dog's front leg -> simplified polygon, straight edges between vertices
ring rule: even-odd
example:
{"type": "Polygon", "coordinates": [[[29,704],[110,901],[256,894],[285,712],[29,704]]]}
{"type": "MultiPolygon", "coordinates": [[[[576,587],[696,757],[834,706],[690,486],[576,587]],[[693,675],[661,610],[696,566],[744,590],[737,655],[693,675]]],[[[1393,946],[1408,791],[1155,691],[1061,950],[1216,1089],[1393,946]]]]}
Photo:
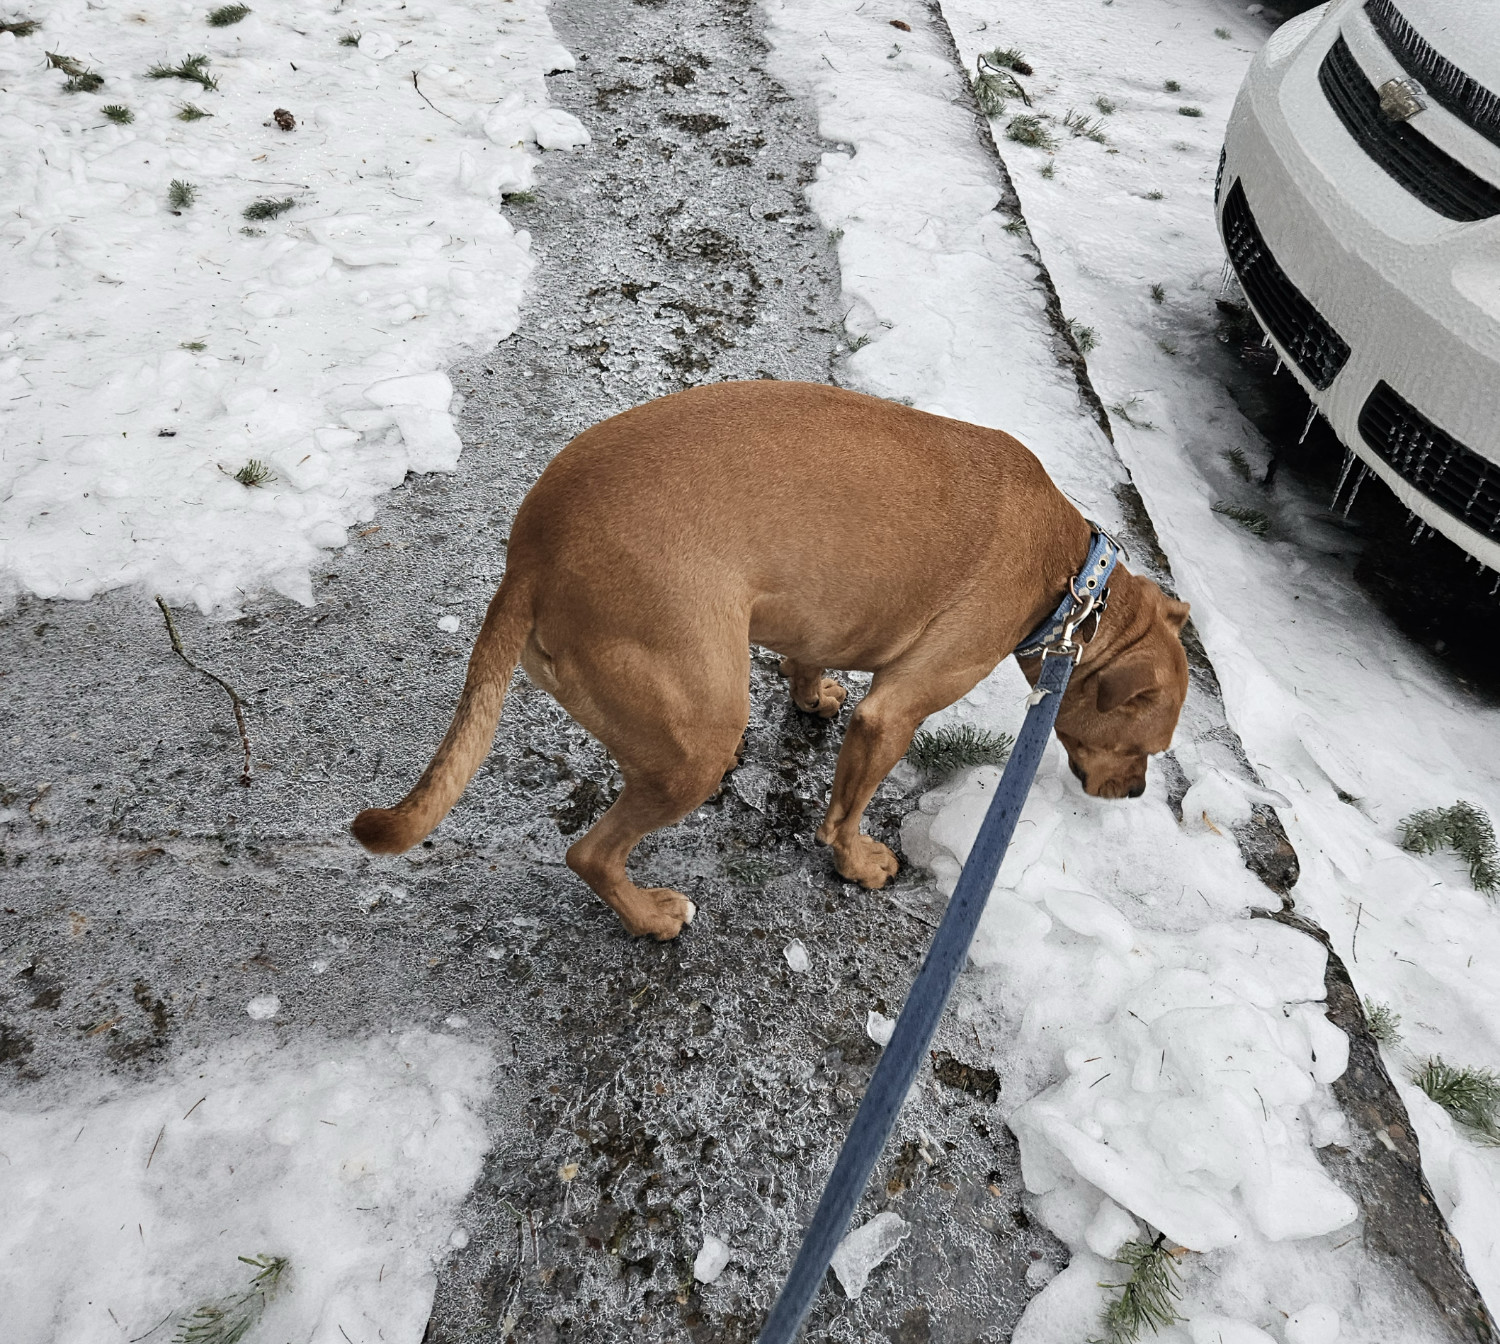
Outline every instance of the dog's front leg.
{"type": "Polygon", "coordinates": [[[988,674],[989,667],[970,667],[961,672],[934,669],[927,657],[914,658],[909,655],[876,674],[870,690],[853,715],[839,756],[828,811],[817,832],[817,840],[832,847],[839,874],[871,890],[880,888],[898,872],[899,862],[888,847],[860,831],[861,818],[877,787],[905,753],[919,724],[928,716],[962,696],[988,674]]]}

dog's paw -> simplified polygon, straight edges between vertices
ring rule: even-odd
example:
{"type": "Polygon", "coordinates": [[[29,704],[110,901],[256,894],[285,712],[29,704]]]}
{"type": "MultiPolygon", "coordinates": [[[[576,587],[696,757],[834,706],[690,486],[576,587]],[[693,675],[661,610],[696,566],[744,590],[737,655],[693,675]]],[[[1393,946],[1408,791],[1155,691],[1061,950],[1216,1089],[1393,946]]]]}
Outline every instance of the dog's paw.
{"type": "Polygon", "coordinates": [[[859,834],[851,844],[835,846],[835,861],[837,869],[844,878],[857,882],[866,889],[880,889],[899,871],[899,863],[892,851],[885,845],[864,834],[859,834]]]}
{"type": "Polygon", "coordinates": [[[814,713],[827,720],[836,717],[840,712],[847,698],[847,689],[835,679],[825,677],[821,679],[816,696],[807,703],[799,703],[797,707],[805,712],[814,713]]]}
{"type": "Polygon", "coordinates": [[[621,909],[620,914],[628,932],[634,937],[649,936],[661,941],[670,941],[679,936],[685,926],[692,922],[696,914],[696,905],[679,892],[666,888],[637,888],[629,910],[621,909]]]}

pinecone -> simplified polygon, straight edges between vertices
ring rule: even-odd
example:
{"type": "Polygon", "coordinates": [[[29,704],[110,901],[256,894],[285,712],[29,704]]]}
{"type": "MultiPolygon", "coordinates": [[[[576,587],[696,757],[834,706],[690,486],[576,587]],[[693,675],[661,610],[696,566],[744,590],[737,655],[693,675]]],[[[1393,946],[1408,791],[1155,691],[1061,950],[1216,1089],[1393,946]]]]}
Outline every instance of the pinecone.
{"type": "Polygon", "coordinates": [[[288,109],[279,108],[274,111],[273,116],[275,123],[280,130],[287,132],[295,130],[296,126],[296,121],[293,115],[288,109]]]}

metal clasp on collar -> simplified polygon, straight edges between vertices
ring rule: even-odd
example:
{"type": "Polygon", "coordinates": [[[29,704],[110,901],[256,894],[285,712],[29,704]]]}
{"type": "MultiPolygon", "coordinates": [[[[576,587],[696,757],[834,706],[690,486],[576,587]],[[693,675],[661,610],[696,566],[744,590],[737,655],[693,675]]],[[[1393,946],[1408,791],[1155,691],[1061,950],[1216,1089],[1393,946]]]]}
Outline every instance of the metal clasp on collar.
{"type": "Polygon", "coordinates": [[[1100,617],[1107,606],[1108,589],[1087,590],[1093,579],[1086,582],[1086,591],[1080,596],[1075,585],[1073,590],[1074,608],[1065,619],[1058,637],[1044,645],[1041,651],[1042,657],[1055,656],[1070,656],[1075,664],[1079,663],[1084,649],[1096,635],[1100,617]],[[1075,631],[1091,617],[1094,623],[1086,638],[1074,639],[1075,631]]]}

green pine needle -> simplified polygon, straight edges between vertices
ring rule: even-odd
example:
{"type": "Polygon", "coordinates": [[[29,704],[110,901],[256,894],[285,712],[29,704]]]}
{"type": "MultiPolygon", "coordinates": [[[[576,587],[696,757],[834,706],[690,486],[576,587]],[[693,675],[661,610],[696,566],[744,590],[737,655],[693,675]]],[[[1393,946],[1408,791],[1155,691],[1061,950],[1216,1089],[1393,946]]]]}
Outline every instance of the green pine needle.
{"type": "Polygon", "coordinates": [[[1225,451],[1223,455],[1233,471],[1243,480],[1247,482],[1251,479],[1252,474],[1250,465],[1242,449],[1235,447],[1225,451]]]}
{"type": "Polygon", "coordinates": [[[1153,302],[1160,304],[1164,302],[1166,297],[1166,292],[1164,286],[1159,283],[1153,283],[1150,288],[1150,294],[1153,302]]]}
{"type": "Polygon", "coordinates": [[[1057,141],[1038,115],[1023,114],[1011,119],[1006,128],[1006,138],[1024,145],[1049,151],[1056,148],[1057,141]]]}
{"type": "Polygon", "coordinates": [[[18,38],[28,37],[38,30],[39,25],[36,21],[27,19],[8,20],[0,20],[0,33],[8,32],[18,38]]]}
{"type": "Polygon", "coordinates": [[[1211,507],[1213,511],[1234,521],[1257,537],[1264,537],[1269,529],[1270,521],[1268,515],[1260,509],[1245,507],[1221,501],[1214,503],[1211,507]]]}
{"type": "Polygon", "coordinates": [[[1402,1035],[1400,1028],[1402,1019],[1389,1004],[1383,1003],[1366,996],[1363,1002],[1366,1015],[1367,1027],[1372,1037],[1383,1045],[1393,1047],[1401,1041],[1402,1035]]]}
{"type": "Polygon", "coordinates": [[[1029,107],[1031,99],[1016,77],[1017,73],[1031,75],[1032,69],[1024,60],[1019,50],[1012,48],[980,53],[976,59],[976,71],[974,77],[975,96],[981,111],[987,118],[1002,115],[1008,99],[1018,97],[1029,107]]]}
{"type": "Polygon", "coordinates": [[[246,488],[258,487],[275,481],[277,478],[268,465],[261,460],[252,458],[235,473],[233,479],[246,488]]]}
{"type": "Polygon", "coordinates": [[[994,733],[965,724],[943,726],[935,731],[922,730],[915,735],[905,757],[931,781],[947,777],[964,769],[983,764],[1003,765],[1009,756],[1014,740],[1007,732],[994,733]]]}
{"type": "Polygon", "coordinates": [[[120,104],[110,104],[102,107],[101,112],[106,119],[118,125],[126,125],[134,122],[134,114],[127,106],[120,104]]]}
{"type": "Polygon", "coordinates": [[[1179,115],[1190,118],[1201,118],[1203,114],[1201,109],[1195,106],[1181,106],[1177,109],[1179,115]]]}
{"type": "Polygon", "coordinates": [[[190,103],[183,103],[176,114],[177,119],[186,122],[192,122],[210,117],[214,115],[190,103]]]}
{"type": "Polygon", "coordinates": [[[1457,1121],[1474,1130],[1493,1143],[1500,1143],[1500,1078],[1493,1070],[1468,1067],[1457,1068],[1446,1063],[1439,1057],[1432,1057],[1419,1069],[1412,1073],[1412,1081],[1457,1121]]]}
{"type": "Polygon", "coordinates": [[[1163,88],[1166,92],[1173,93],[1181,92],[1181,86],[1180,82],[1174,79],[1169,79],[1164,82],[1163,88]]]}
{"type": "Polygon", "coordinates": [[[95,92],[104,84],[104,77],[89,69],[73,58],[59,53],[45,52],[49,67],[60,71],[68,77],[63,86],[65,92],[95,92]]]}
{"type": "Polygon", "coordinates": [[[1097,332],[1093,327],[1083,324],[1076,319],[1069,319],[1068,328],[1080,353],[1086,355],[1093,351],[1097,347],[1098,341],[1097,332]]]}
{"type": "Polygon", "coordinates": [[[212,91],[218,88],[218,80],[206,72],[211,62],[207,55],[197,54],[188,56],[175,67],[160,63],[147,69],[147,77],[154,80],[175,79],[197,83],[206,91],[212,91]]]}
{"type": "Polygon", "coordinates": [[[1104,1313],[1104,1344],[1133,1344],[1147,1325],[1154,1333],[1183,1319],[1176,1313],[1174,1303],[1181,1296],[1177,1281],[1180,1272],[1176,1258],[1164,1245],[1164,1236],[1160,1234],[1150,1243],[1134,1240],[1125,1243],[1114,1258],[1115,1262],[1129,1267],[1131,1275],[1124,1281],[1099,1285],[1103,1287],[1122,1289],[1121,1296],[1109,1304],[1104,1313]]]}
{"type": "Polygon", "coordinates": [[[1118,403],[1107,406],[1108,411],[1134,428],[1146,430],[1155,430],[1154,423],[1143,418],[1138,418],[1136,413],[1141,403],[1140,396],[1133,395],[1118,403]]]}
{"type": "Polygon", "coordinates": [[[253,1257],[238,1256],[241,1262],[257,1270],[245,1292],[234,1297],[200,1306],[180,1319],[171,1344],[238,1344],[258,1321],[278,1289],[289,1262],[285,1257],[263,1254],[253,1257]]]}
{"type": "Polygon", "coordinates": [[[245,219],[255,221],[272,220],[292,209],[295,204],[294,198],[262,198],[247,206],[242,213],[245,219]]]}
{"type": "Polygon", "coordinates": [[[1428,854],[1443,848],[1452,848],[1467,862],[1471,881],[1476,889],[1490,895],[1500,886],[1500,857],[1491,820],[1484,811],[1461,799],[1449,807],[1428,809],[1414,813],[1402,820],[1400,840],[1402,847],[1410,852],[1428,854]]]}
{"type": "Polygon", "coordinates": [[[1063,119],[1063,125],[1076,137],[1084,137],[1101,144],[1107,143],[1107,138],[1104,133],[1101,120],[1078,112],[1070,108],[1063,119]]]}
{"type": "Polygon", "coordinates": [[[179,211],[189,208],[195,203],[197,195],[197,189],[194,184],[178,179],[173,179],[169,185],[168,199],[170,207],[174,210],[179,211]]]}
{"type": "Polygon", "coordinates": [[[231,26],[240,22],[251,13],[250,8],[243,4],[231,4],[219,7],[209,12],[207,16],[207,21],[210,26],[219,27],[231,26]]]}
{"type": "Polygon", "coordinates": [[[1105,96],[1101,95],[1094,100],[1094,105],[1099,112],[1105,115],[1113,115],[1117,109],[1116,103],[1112,100],[1105,96]]]}
{"type": "Polygon", "coordinates": [[[354,31],[348,31],[339,38],[339,45],[349,47],[358,47],[362,35],[354,31]]]}

